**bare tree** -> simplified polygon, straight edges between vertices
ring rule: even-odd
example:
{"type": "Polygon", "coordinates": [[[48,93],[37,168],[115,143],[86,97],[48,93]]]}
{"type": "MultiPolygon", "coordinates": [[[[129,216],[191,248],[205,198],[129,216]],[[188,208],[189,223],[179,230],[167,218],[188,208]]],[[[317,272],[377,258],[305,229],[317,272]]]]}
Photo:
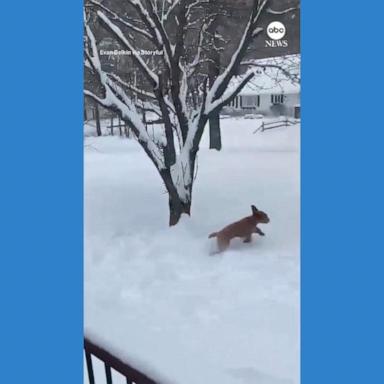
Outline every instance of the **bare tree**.
{"type": "Polygon", "coordinates": [[[87,0],[85,4],[85,67],[97,80],[101,88],[100,92],[85,88],[84,94],[103,106],[117,113],[131,129],[143,149],[158,171],[164,184],[169,197],[170,225],[177,224],[182,214],[190,214],[197,157],[199,146],[205,126],[210,119],[217,117],[220,110],[234,98],[254,75],[252,66],[235,87],[229,87],[232,79],[244,63],[247,50],[252,42],[263,30],[260,25],[260,18],[267,9],[268,0],[254,0],[240,40],[227,66],[213,77],[205,70],[213,56],[205,48],[216,49],[212,43],[212,23],[217,21],[216,15],[212,12],[211,0],[140,0],[110,1],[87,0]],[[140,72],[143,82],[133,84],[126,81],[118,74],[104,69],[100,59],[94,19],[120,44],[123,50],[129,51],[133,67],[140,72]],[[147,131],[145,111],[150,111],[162,122],[160,135],[152,135],[147,131]],[[162,51],[162,55],[149,57],[141,54],[141,49],[162,51]]]}

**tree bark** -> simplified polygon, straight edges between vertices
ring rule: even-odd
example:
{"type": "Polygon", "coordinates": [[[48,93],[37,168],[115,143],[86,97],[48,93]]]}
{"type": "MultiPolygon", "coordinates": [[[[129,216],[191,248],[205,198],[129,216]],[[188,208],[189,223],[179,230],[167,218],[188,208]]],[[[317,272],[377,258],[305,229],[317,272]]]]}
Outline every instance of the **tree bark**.
{"type": "Polygon", "coordinates": [[[220,122],[220,115],[219,113],[215,113],[214,115],[210,117],[209,122],[210,144],[209,148],[211,149],[215,149],[219,151],[222,149],[221,133],[220,122]]]}
{"type": "Polygon", "coordinates": [[[186,213],[189,217],[190,216],[191,210],[191,203],[185,203],[176,198],[171,198],[173,197],[169,196],[169,226],[173,226],[177,225],[180,220],[182,215],[186,213]]]}
{"type": "MultiPolygon", "coordinates": [[[[209,124],[210,140],[209,149],[215,149],[220,151],[222,147],[221,137],[220,118],[220,113],[216,113],[211,115],[209,119],[209,124]]],[[[210,86],[210,88],[220,73],[220,56],[219,52],[215,49],[210,49],[210,61],[208,67],[208,75],[210,86]]],[[[209,32],[213,35],[212,40],[212,44],[215,48],[217,42],[215,37],[216,27],[214,22],[209,30],[209,32]]]]}
{"type": "Polygon", "coordinates": [[[96,128],[97,136],[102,136],[100,121],[99,107],[97,103],[95,105],[95,112],[96,128]]]}
{"type": "MultiPolygon", "coordinates": [[[[186,214],[190,216],[191,212],[191,201],[186,202],[181,199],[177,191],[177,189],[174,183],[169,169],[165,169],[160,171],[160,176],[161,176],[168,193],[169,201],[169,226],[174,226],[178,224],[182,215],[186,214]]],[[[192,183],[189,187],[191,194],[192,188],[192,183]]]]}

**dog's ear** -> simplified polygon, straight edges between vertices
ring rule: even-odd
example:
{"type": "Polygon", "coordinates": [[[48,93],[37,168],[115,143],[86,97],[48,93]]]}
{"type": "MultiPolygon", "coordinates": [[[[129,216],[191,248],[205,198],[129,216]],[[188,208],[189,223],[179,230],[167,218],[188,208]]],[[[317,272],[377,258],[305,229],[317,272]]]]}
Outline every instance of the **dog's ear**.
{"type": "Polygon", "coordinates": [[[258,211],[258,209],[253,205],[251,205],[251,207],[253,215],[255,215],[258,211]]]}

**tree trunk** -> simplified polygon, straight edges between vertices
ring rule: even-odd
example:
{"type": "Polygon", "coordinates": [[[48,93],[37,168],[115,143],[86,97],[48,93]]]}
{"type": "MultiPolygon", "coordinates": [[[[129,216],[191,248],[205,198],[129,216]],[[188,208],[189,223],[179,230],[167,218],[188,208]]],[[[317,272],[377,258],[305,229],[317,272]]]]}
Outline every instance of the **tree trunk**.
{"type": "MultiPolygon", "coordinates": [[[[191,201],[186,202],[182,201],[177,191],[177,189],[174,183],[169,169],[165,169],[160,171],[160,175],[162,178],[168,193],[169,201],[169,225],[173,226],[177,225],[182,215],[182,214],[186,214],[190,216],[191,212],[191,201]]],[[[190,185],[190,191],[192,191],[192,185],[190,185]]]]}
{"type": "Polygon", "coordinates": [[[215,149],[219,151],[221,150],[222,146],[221,136],[220,121],[220,114],[218,113],[213,116],[210,117],[209,122],[210,143],[209,146],[210,149],[215,149]]]}
{"type": "Polygon", "coordinates": [[[95,112],[96,128],[97,136],[102,136],[100,121],[99,107],[98,104],[95,104],[95,112]]]}
{"type": "Polygon", "coordinates": [[[186,203],[182,202],[179,198],[176,198],[169,196],[169,226],[173,226],[177,225],[181,218],[182,214],[186,214],[190,216],[191,210],[191,203],[186,203]]]}
{"type": "MultiPolygon", "coordinates": [[[[220,113],[217,113],[209,117],[209,124],[210,140],[209,149],[215,149],[220,151],[222,147],[221,139],[220,118],[220,113]]],[[[220,56],[219,52],[215,49],[211,49],[209,55],[210,61],[208,67],[208,75],[210,86],[213,84],[217,77],[220,73],[220,56]]],[[[212,35],[215,36],[216,28],[214,22],[209,31],[212,35]]],[[[212,37],[212,43],[215,48],[217,43],[215,38],[216,37],[212,37]]]]}

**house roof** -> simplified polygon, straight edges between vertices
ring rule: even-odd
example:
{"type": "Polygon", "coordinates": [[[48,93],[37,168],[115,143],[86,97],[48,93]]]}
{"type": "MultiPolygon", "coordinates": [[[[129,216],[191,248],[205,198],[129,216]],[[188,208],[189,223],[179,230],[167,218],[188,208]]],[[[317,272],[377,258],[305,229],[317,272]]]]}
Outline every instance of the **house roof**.
{"type": "MultiPolygon", "coordinates": [[[[255,76],[250,80],[240,93],[240,95],[252,95],[281,93],[285,94],[300,93],[300,55],[290,55],[288,56],[284,56],[251,61],[247,61],[250,66],[250,70],[254,72],[255,76]]],[[[234,87],[242,81],[245,75],[235,77],[230,84],[234,87]]]]}

